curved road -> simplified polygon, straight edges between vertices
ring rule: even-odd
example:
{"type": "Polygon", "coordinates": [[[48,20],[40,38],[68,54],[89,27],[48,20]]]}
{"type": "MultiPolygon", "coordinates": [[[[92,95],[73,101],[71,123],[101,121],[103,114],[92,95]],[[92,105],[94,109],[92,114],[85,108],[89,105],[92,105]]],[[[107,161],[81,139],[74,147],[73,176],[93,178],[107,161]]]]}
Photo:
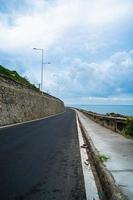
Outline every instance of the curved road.
{"type": "Polygon", "coordinates": [[[77,130],[76,127],[76,120],[74,111],[68,109],[65,113],[52,117],[46,119],[1,129],[0,130],[0,199],[3,200],[82,200],[86,199],[85,197],[84,184],[81,164],[77,130]]]}

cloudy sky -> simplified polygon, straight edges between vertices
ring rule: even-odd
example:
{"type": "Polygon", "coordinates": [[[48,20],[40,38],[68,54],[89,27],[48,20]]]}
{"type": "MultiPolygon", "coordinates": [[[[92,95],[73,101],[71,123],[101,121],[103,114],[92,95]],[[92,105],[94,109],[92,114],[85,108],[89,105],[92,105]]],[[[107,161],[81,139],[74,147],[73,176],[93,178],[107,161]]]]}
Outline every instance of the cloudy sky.
{"type": "Polygon", "coordinates": [[[133,0],[56,0],[0,0],[0,64],[17,71],[23,76],[26,76],[32,83],[36,84],[40,83],[41,63],[41,52],[33,50],[33,47],[44,48],[44,56],[45,62],[51,61],[51,65],[45,65],[44,76],[44,90],[64,100],[66,104],[133,104],[133,0]]]}

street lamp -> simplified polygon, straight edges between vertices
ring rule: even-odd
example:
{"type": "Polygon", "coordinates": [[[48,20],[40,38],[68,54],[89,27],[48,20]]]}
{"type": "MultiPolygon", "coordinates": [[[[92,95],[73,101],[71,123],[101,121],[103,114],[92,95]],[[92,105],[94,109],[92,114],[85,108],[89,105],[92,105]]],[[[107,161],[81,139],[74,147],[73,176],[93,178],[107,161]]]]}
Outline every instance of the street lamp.
{"type": "MultiPolygon", "coordinates": [[[[46,64],[52,64],[49,62],[43,62],[43,69],[44,69],[46,64]]],[[[42,78],[43,80],[43,77],[42,78]]],[[[43,85],[42,86],[43,88],[43,85]]]]}
{"type": "Polygon", "coordinates": [[[34,50],[38,50],[42,52],[42,56],[41,69],[41,90],[43,90],[43,65],[48,64],[52,64],[49,62],[44,62],[44,49],[38,48],[33,48],[34,50]]]}

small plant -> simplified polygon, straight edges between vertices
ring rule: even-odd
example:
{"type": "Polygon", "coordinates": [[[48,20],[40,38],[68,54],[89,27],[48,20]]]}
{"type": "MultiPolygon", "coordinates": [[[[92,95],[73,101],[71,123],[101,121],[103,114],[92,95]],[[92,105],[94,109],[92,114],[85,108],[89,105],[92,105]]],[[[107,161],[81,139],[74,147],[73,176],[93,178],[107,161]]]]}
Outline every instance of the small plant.
{"type": "Polygon", "coordinates": [[[110,157],[104,154],[100,154],[102,155],[98,155],[97,158],[99,160],[103,162],[106,162],[109,158],[110,160],[110,157]]]}
{"type": "Polygon", "coordinates": [[[133,117],[128,117],[126,121],[126,125],[124,129],[123,130],[123,131],[126,136],[130,136],[133,137],[133,117]]]}

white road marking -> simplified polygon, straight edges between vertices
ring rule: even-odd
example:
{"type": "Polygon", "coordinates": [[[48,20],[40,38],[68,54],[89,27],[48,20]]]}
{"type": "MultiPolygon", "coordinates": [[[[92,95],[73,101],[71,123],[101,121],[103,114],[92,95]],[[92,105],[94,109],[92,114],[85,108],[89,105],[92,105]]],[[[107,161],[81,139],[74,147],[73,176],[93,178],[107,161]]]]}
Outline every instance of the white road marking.
{"type": "Polygon", "coordinates": [[[12,124],[1,126],[0,129],[6,128],[9,127],[16,126],[21,124],[25,124],[31,122],[33,122],[45,119],[55,116],[65,113],[67,111],[62,112],[57,114],[56,114],[45,117],[36,119],[23,122],[12,124]]]}
{"type": "Polygon", "coordinates": [[[95,179],[92,172],[91,167],[87,160],[88,160],[87,151],[86,153],[86,148],[82,148],[81,146],[83,146],[84,142],[82,135],[82,134],[79,124],[77,114],[76,115],[77,126],[79,142],[81,158],[82,167],[83,171],[85,187],[86,195],[87,200],[99,200],[99,198],[98,191],[96,186],[95,179]]]}

